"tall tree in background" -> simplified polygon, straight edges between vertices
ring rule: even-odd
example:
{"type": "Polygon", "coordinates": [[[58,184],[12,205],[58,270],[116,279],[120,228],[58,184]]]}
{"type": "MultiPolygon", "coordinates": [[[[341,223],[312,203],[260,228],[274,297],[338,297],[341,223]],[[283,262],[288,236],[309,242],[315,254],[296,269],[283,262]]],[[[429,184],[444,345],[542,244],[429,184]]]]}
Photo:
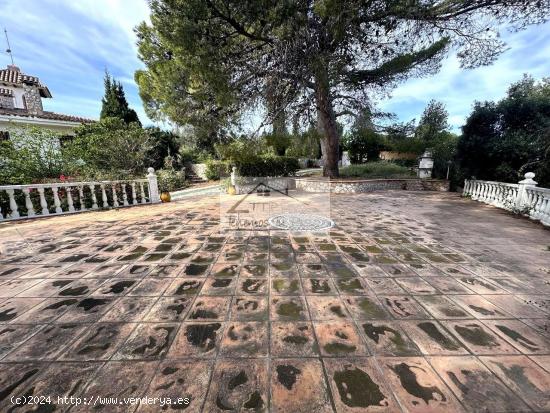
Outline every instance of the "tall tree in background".
{"type": "Polygon", "coordinates": [[[532,78],[527,76],[509,88],[507,96],[499,102],[477,102],[463,129],[463,133],[458,142],[457,157],[463,177],[510,182],[516,182],[527,172],[536,172],[536,180],[543,186],[550,186],[550,77],[537,82],[532,78]]]}
{"type": "Polygon", "coordinates": [[[100,119],[104,119],[109,117],[122,119],[127,124],[135,122],[141,125],[137,114],[134,110],[130,108],[126,99],[122,84],[111,78],[110,74],[106,71],[104,79],[104,85],[105,89],[104,96],[102,99],[102,107],[100,115],[100,119]]]}
{"type": "Polygon", "coordinates": [[[298,0],[294,1],[262,0],[151,0],[151,27],[143,23],[138,29],[140,56],[148,69],[136,75],[146,107],[162,109],[174,114],[176,104],[183,102],[197,110],[220,111],[227,102],[226,110],[237,112],[265,92],[267,79],[275,78],[281,91],[287,92],[286,98],[294,111],[318,117],[323,134],[322,143],[325,176],[338,176],[339,141],[337,117],[351,114],[369,105],[371,94],[385,91],[408,77],[434,73],[447,52],[454,48],[464,67],[475,67],[492,63],[506,47],[498,37],[498,31],[504,23],[516,29],[544,21],[550,12],[550,0],[426,0],[420,1],[398,0],[298,0]],[[161,73],[170,74],[165,78],[159,77],[161,73]]]}
{"type": "Polygon", "coordinates": [[[434,141],[443,133],[448,130],[450,126],[448,122],[448,113],[443,103],[434,100],[430,100],[421,117],[415,132],[415,137],[423,140],[428,143],[434,141]]]}

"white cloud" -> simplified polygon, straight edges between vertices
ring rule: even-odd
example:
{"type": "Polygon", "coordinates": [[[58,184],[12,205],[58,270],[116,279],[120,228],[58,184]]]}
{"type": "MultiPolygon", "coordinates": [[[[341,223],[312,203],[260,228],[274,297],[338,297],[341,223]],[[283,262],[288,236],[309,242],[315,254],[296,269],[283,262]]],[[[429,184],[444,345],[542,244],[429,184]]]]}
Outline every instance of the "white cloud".
{"type": "Polygon", "coordinates": [[[550,23],[539,26],[533,26],[522,32],[504,34],[503,37],[510,48],[492,65],[471,70],[461,69],[457,58],[453,54],[445,60],[439,73],[430,77],[418,79],[412,79],[399,86],[392,92],[392,97],[381,102],[380,106],[385,110],[395,112],[402,121],[413,118],[418,119],[429,100],[434,99],[444,102],[450,114],[449,121],[456,131],[462,125],[475,101],[496,100],[503,98],[510,84],[521,79],[524,73],[532,74],[536,79],[550,75],[550,44],[547,40],[550,36],[550,23]]]}
{"type": "MultiPolygon", "coordinates": [[[[133,76],[136,69],[141,68],[142,64],[137,57],[136,39],[133,28],[142,21],[150,19],[146,0],[27,0],[23,8],[20,0],[2,0],[3,17],[0,24],[8,28],[16,63],[26,73],[37,76],[51,89],[54,99],[45,101],[45,109],[95,118],[99,116],[103,91],[103,73],[106,67],[117,79],[123,82],[130,105],[136,110],[144,123],[151,123],[145,115],[133,76]]],[[[9,61],[8,55],[0,55],[0,65],[5,66],[9,61]]]]}

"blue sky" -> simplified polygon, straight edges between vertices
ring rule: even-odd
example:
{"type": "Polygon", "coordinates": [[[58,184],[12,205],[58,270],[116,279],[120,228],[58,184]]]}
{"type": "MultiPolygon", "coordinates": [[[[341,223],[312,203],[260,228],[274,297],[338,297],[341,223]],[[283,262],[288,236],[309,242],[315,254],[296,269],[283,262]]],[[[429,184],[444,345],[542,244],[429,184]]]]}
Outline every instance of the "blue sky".
{"type": "MultiPolygon", "coordinates": [[[[129,103],[138,113],[144,124],[152,123],[145,115],[133,77],[135,70],[143,66],[137,57],[133,28],[142,21],[148,19],[148,6],[144,0],[26,0],[23,7],[21,0],[0,0],[0,27],[8,29],[15,62],[25,73],[37,76],[48,86],[54,98],[46,101],[45,106],[47,110],[93,118],[98,118],[103,94],[103,75],[106,68],[123,83],[129,103]]],[[[538,78],[550,75],[550,23],[517,33],[501,33],[510,47],[494,65],[473,70],[461,70],[456,58],[451,55],[444,63],[439,74],[426,78],[409,80],[393,91],[391,98],[379,102],[379,108],[396,113],[400,120],[418,119],[428,101],[433,98],[445,102],[450,115],[450,122],[456,131],[462,124],[475,100],[495,100],[504,96],[509,84],[522,78],[523,73],[529,73],[538,78]]],[[[5,67],[9,62],[8,54],[0,53],[0,67],[5,67]]],[[[3,37],[0,41],[1,50],[6,49],[3,37]]]]}

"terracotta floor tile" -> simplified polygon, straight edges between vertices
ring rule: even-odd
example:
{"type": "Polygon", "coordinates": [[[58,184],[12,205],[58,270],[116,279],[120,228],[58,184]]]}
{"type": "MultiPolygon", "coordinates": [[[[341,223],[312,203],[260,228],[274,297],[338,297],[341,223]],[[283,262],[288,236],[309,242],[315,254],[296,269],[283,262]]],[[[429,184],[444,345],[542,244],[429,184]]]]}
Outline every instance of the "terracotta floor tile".
{"type": "Polygon", "coordinates": [[[424,358],[418,357],[402,357],[398,358],[379,358],[378,362],[383,371],[383,375],[396,397],[403,407],[405,411],[414,412],[462,412],[463,410],[460,404],[424,358]]]}
{"type": "Polygon", "coordinates": [[[395,412],[400,410],[393,396],[382,375],[370,358],[352,359],[338,359],[324,359],[323,362],[326,367],[327,374],[337,412],[345,412],[349,411],[360,412],[395,412]]]}
{"type": "Polygon", "coordinates": [[[525,402],[537,411],[546,411],[550,410],[550,375],[543,369],[530,359],[524,356],[484,356],[479,359],[525,402]]]}
{"type": "MultiPolygon", "coordinates": [[[[10,395],[49,392],[84,394],[169,397],[190,395],[191,405],[102,406],[101,411],[155,411],[181,409],[188,411],[339,411],[346,412],[373,411],[462,411],[517,412],[548,409],[550,287],[548,283],[548,232],[533,222],[521,220],[452,193],[396,191],[331,196],[329,210],[317,194],[294,191],[291,195],[307,202],[320,216],[329,211],[335,226],[327,231],[314,232],[274,230],[226,229],[219,201],[240,199],[222,195],[193,197],[185,201],[0,224],[0,412],[13,408],[5,402],[10,395]]],[[[273,205],[270,214],[285,213],[289,199],[272,195],[256,199],[273,205]]],[[[70,411],[88,411],[90,406],[77,406],[70,411]]],[[[63,413],[72,406],[56,406],[63,413]]]]}
{"type": "Polygon", "coordinates": [[[488,327],[479,321],[475,320],[465,320],[463,321],[442,321],[441,324],[457,338],[461,341],[464,346],[474,354],[481,355],[508,354],[517,354],[520,352],[488,327]]]}
{"type": "Polygon", "coordinates": [[[313,322],[314,327],[317,339],[319,343],[321,354],[325,356],[348,356],[348,357],[368,355],[368,350],[362,338],[358,332],[354,324],[350,322],[340,321],[334,322],[313,322]]]}
{"type": "Polygon", "coordinates": [[[484,323],[487,326],[493,331],[503,338],[524,354],[550,354],[550,339],[537,333],[534,329],[517,320],[485,320],[484,323]]]}
{"type": "Polygon", "coordinates": [[[213,361],[202,361],[198,360],[190,361],[181,361],[167,360],[159,364],[157,371],[145,393],[148,397],[169,398],[174,401],[170,406],[163,407],[158,404],[143,404],[138,407],[137,412],[155,412],[168,409],[199,413],[205,400],[213,365],[213,361]],[[177,400],[179,399],[189,399],[187,400],[177,400]]]}
{"type": "Polygon", "coordinates": [[[475,358],[470,356],[463,357],[428,357],[429,362],[469,412],[471,411],[508,412],[508,411],[523,412],[529,410],[527,406],[498,379],[496,375],[475,358]]]}
{"type": "Polygon", "coordinates": [[[304,360],[292,359],[274,359],[271,366],[271,398],[272,404],[270,409],[274,412],[321,412],[333,412],[322,366],[319,360],[315,359],[304,360]]]}
{"type": "Polygon", "coordinates": [[[237,296],[233,298],[231,306],[231,320],[247,321],[261,321],[269,319],[268,298],[263,296],[237,296]]]}
{"type": "Polygon", "coordinates": [[[228,357],[267,357],[269,348],[268,339],[268,325],[264,322],[227,322],[224,336],[221,342],[221,346],[220,355],[228,357]]]}
{"type": "Polygon", "coordinates": [[[398,322],[394,321],[376,320],[374,321],[364,321],[360,323],[360,329],[365,338],[368,347],[371,353],[375,355],[388,356],[406,356],[421,355],[420,350],[408,336],[398,322]]]}
{"type": "Polygon", "coordinates": [[[209,323],[203,322],[189,322],[182,323],[170,349],[166,358],[176,358],[181,359],[191,357],[213,358],[215,357],[224,333],[224,324],[219,322],[213,322],[209,323]]]}
{"type": "MultiPolygon", "coordinates": [[[[112,361],[105,364],[99,371],[95,377],[88,385],[84,391],[77,393],[79,397],[86,397],[88,400],[98,398],[106,398],[110,397],[120,399],[132,397],[142,397],[153,375],[158,364],[158,361],[112,361]]],[[[104,409],[110,412],[125,412],[136,407],[124,404],[110,405],[104,405],[104,409]]],[[[70,410],[80,412],[85,412],[89,411],[90,407],[82,404],[70,410]]]]}
{"type": "Polygon", "coordinates": [[[421,319],[432,318],[427,311],[410,296],[381,296],[380,300],[390,314],[397,319],[421,319]]]}
{"type": "Polygon", "coordinates": [[[319,297],[315,296],[307,296],[306,300],[308,305],[312,320],[316,321],[345,320],[351,318],[343,303],[343,300],[338,296],[319,297]]]}
{"type": "Polygon", "coordinates": [[[210,412],[227,410],[240,411],[264,411],[268,409],[268,364],[267,360],[250,360],[243,364],[240,360],[220,359],[216,363],[204,411],[210,412]]]}
{"type": "Polygon", "coordinates": [[[468,350],[465,348],[457,338],[439,323],[434,320],[424,320],[420,321],[401,321],[399,325],[406,331],[408,335],[420,350],[421,354],[426,355],[458,355],[469,354],[468,350]]]}
{"type": "Polygon", "coordinates": [[[319,354],[318,347],[311,322],[279,322],[275,321],[271,323],[271,355],[277,357],[307,357],[319,354]]]}

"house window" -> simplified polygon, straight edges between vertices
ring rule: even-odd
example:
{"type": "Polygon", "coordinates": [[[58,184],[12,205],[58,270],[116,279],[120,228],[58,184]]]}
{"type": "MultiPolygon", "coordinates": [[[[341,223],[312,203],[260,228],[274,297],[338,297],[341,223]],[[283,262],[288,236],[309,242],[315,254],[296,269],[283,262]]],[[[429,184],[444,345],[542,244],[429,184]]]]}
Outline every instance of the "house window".
{"type": "Polygon", "coordinates": [[[9,132],[5,131],[0,131],[0,142],[7,141],[9,140],[9,132]]]}

